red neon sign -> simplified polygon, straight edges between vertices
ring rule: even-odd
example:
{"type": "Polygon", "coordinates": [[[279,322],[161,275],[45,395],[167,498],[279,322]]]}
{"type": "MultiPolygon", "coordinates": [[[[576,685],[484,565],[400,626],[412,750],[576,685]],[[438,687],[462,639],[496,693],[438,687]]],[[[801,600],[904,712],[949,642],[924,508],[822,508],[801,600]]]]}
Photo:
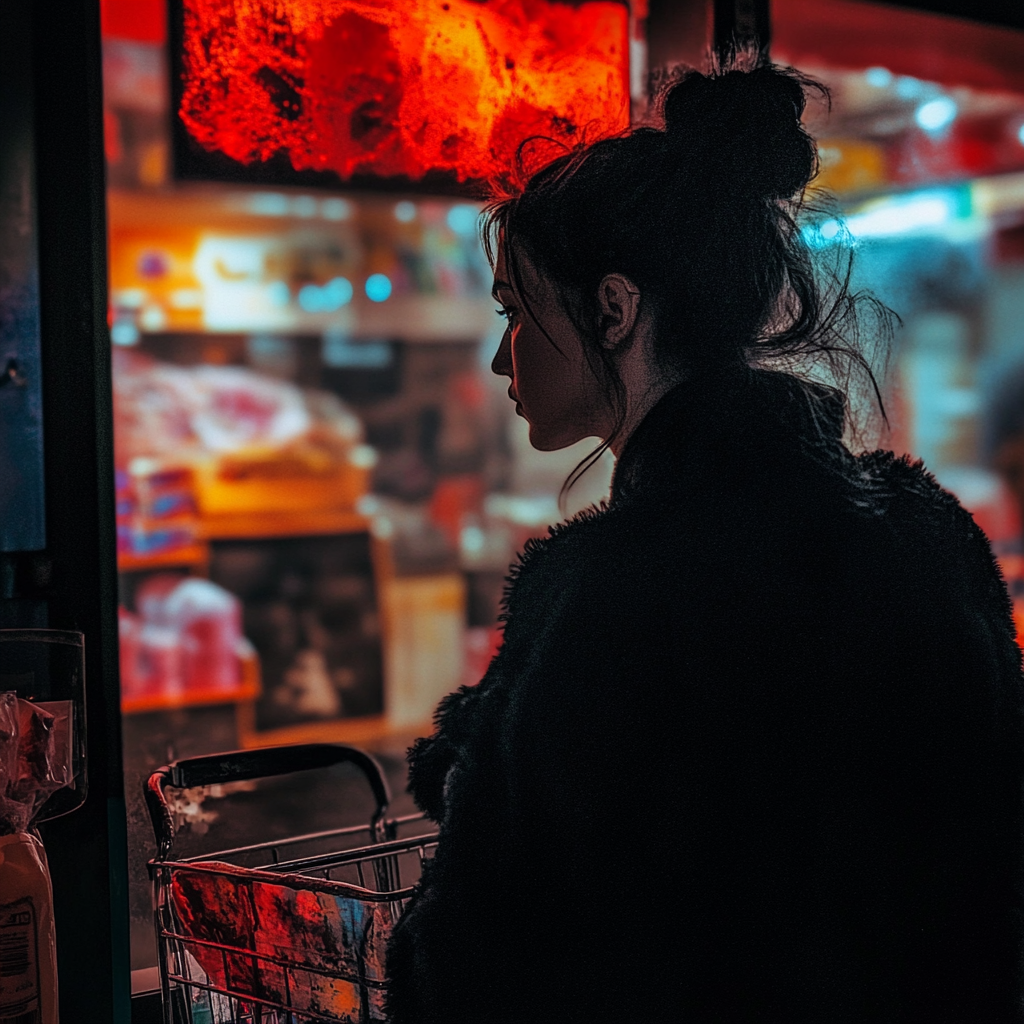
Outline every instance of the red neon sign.
{"type": "Polygon", "coordinates": [[[207,151],[222,153],[243,164],[258,163],[284,152],[294,170],[333,171],[343,179],[365,174],[421,179],[429,171],[444,171],[459,180],[485,179],[508,168],[521,141],[537,134],[565,140],[620,130],[628,124],[628,12],[624,3],[606,0],[572,3],[555,0],[183,0],[182,91],[179,114],[191,137],[207,151]]]}

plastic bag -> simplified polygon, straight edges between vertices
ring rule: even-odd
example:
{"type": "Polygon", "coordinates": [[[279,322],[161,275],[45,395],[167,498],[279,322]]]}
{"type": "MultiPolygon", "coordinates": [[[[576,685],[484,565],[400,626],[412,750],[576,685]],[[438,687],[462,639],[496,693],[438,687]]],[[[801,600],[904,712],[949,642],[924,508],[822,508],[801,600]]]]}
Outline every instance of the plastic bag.
{"type": "Polygon", "coordinates": [[[0,836],[25,831],[41,808],[55,791],[73,783],[73,744],[72,703],[68,701],[37,703],[21,700],[12,692],[0,693],[0,836]]]}

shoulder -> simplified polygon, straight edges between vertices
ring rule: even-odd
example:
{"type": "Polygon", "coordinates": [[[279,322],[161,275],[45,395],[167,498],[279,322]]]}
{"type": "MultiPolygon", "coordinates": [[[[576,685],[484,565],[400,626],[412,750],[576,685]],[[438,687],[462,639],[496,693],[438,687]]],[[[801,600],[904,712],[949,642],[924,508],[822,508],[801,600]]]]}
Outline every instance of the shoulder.
{"type": "Polygon", "coordinates": [[[995,565],[986,536],[954,494],[942,487],[921,461],[912,459],[909,455],[897,456],[892,451],[876,451],[856,457],[856,504],[861,512],[871,518],[881,519],[905,541],[909,540],[930,548],[940,548],[950,554],[976,559],[995,570],[995,565]]]}
{"type": "Polygon", "coordinates": [[[1004,631],[1013,634],[1011,605],[1002,575],[985,534],[954,494],[942,487],[921,461],[887,451],[877,451],[859,456],[856,460],[861,494],[861,512],[883,523],[892,543],[892,548],[903,567],[913,562],[920,566],[920,573],[941,589],[933,591],[932,598],[939,601],[943,595],[962,609],[980,611],[1000,621],[1004,631]]]}
{"type": "Polygon", "coordinates": [[[942,487],[934,476],[925,467],[923,461],[914,459],[909,455],[897,456],[893,451],[877,450],[855,457],[856,481],[879,509],[895,506],[917,509],[935,523],[969,519],[969,515],[954,495],[942,487]]]}
{"type": "Polygon", "coordinates": [[[506,581],[501,618],[507,632],[513,621],[523,615],[530,617],[541,609],[551,610],[554,604],[561,603],[568,588],[602,560],[603,555],[618,545],[621,515],[617,509],[604,505],[584,510],[568,521],[550,527],[546,537],[530,539],[510,568],[506,581]]]}

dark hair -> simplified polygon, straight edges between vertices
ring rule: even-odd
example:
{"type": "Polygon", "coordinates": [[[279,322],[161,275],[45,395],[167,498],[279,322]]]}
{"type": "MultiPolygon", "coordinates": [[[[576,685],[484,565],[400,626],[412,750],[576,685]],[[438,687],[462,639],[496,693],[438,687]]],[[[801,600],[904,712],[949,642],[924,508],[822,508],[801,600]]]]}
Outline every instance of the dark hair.
{"type": "MultiPolygon", "coordinates": [[[[743,54],[705,74],[689,71],[673,74],[654,109],[657,122],[563,152],[532,174],[527,167],[538,150],[538,139],[520,146],[516,180],[500,183],[484,213],[484,241],[492,266],[500,244],[516,289],[522,295],[518,258],[522,254],[551,285],[583,337],[595,339],[586,356],[606,382],[623,426],[624,392],[610,353],[597,342],[597,287],[607,273],[622,273],[636,284],[656,316],[655,355],[667,375],[717,372],[743,366],[771,366],[810,378],[809,363],[823,363],[832,393],[846,399],[854,374],[864,376],[884,418],[880,393],[862,345],[857,313],[862,303],[871,306],[886,341],[891,333],[890,312],[874,299],[850,289],[851,256],[816,260],[796,220],[801,214],[826,210],[807,203],[806,187],[818,171],[817,147],[801,123],[808,89],[828,98],[827,88],[793,69],[773,65],[752,54],[743,54]]],[[[601,455],[610,438],[573,472],[567,487],[601,455]]]]}

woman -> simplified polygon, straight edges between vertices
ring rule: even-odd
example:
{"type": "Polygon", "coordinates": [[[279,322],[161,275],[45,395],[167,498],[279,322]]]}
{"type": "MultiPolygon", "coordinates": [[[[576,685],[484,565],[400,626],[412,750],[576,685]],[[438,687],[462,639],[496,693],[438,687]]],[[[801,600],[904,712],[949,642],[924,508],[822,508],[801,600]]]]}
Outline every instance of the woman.
{"type": "Polygon", "coordinates": [[[824,354],[833,372],[842,358],[858,361],[852,297],[842,288],[827,302],[794,218],[816,166],[816,148],[801,126],[806,79],[764,63],[749,70],[683,77],[666,96],[663,129],[643,128],[561,157],[490,209],[490,238],[496,237],[495,292],[509,323],[494,363],[539,449],[557,449],[596,434],[619,456],[610,501],[528,546],[507,589],[504,643],[482,682],[443,701],[434,735],[411,750],[411,792],[441,828],[437,856],[394,934],[387,961],[392,1024],[477,1022],[1022,1021],[1024,821],[1020,660],[1005,589],[983,533],[919,465],[881,451],[854,457],[841,441],[848,407],[842,390],[785,372],[824,354]]]}

